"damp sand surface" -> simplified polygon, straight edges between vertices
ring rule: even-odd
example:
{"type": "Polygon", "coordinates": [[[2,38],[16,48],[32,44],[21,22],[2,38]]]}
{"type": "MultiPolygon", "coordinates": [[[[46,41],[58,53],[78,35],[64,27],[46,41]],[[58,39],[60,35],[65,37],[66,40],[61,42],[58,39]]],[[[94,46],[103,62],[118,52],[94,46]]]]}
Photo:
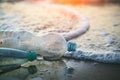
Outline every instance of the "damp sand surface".
{"type": "Polygon", "coordinates": [[[112,64],[98,63],[91,61],[82,61],[68,60],[67,64],[69,64],[67,65],[73,68],[73,70],[71,74],[73,74],[69,77],[68,77],[69,79],[67,80],[119,80],[120,78],[119,73],[120,75],[120,65],[118,64],[112,64]]]}

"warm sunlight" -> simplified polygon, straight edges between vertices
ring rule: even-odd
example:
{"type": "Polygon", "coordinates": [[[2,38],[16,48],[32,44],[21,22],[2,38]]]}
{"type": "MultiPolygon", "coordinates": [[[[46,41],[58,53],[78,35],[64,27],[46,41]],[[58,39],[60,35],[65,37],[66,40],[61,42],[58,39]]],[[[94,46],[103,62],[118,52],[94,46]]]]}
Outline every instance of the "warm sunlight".
{"type": "MultiPolygon", "coordinates": [[[[30,1],[40,2],[44,1],[57,3],[62,4],[73,4],[71,5],[80,4],[89,4],[98,5],[106,3],[108,0],[32,0],[30,1]]],[[[30,0],[28,0],[28,1],[29,1],[30,0]]]]}

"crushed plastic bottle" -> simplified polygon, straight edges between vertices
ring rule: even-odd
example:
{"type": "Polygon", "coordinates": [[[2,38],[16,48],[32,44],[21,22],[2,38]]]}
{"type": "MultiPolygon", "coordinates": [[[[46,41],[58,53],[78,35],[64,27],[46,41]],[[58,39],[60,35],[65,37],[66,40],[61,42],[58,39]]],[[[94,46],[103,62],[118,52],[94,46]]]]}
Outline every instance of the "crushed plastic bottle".
{"type": "Polygon", "coordinates": [[[67,43],[63,36],[59,35],[61,34],[55,33],[51,33],[40,36],[37,36],[29,32],[25,31],[0,31],[0,47],[12,48],[17,49],[28,51],[34,51],[38,54],[39,54],[44,57],[53,58],[59,58],[64,55],[67,50],[67,43]]]}

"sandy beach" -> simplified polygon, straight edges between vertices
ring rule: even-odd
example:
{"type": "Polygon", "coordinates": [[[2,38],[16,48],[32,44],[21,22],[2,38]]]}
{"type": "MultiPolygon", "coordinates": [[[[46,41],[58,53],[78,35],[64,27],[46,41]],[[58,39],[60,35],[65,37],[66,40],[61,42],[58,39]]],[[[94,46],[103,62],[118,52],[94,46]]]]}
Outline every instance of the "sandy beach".
{"type": "MultiPolygon", "coordinates": [[[[111,52],[115,52],[120,53],[120,36],[119,38],[120,32],[120,5],[110,4],[106,5],[100,6],[92,6],[86,5],[88,6],[79,5],[71,6],[74,8],[79,12],[85,15],[88,19],[90,23],[90,27],[89,31],[82,36],[79,37],[72,40],[70,40],[74,42],[77,44],[78,48],[84,51],[89,51],[98,52],[102,53],[110,51],[111,52]]],[[[119,77],[120,71],[120,64],[112,63],[113,64],[107,63],[102,63],[94,61],[84,60],[78,60],[64,59],[65,63],[63,62],[47,62],[44,64],[37,64],[38,72],[33,75],[23,75],[24,77],[13,74],[18,71],[17,70],[4,75],[0,76],[0,80],[8,80],[7,76],[10,77],[12,76],[11,80],[21,80],[22,77],[22,80],[26,79],[31,80],[120,80],[120,75],[119,77]],[[47,70],[49,71],[45,73],[41,75],[40,70],[47,70]],[[47,74],[51,71],[50,75],[47,74]],[[51,65],[56,65],[54,66],[51,65]]],[[[12,21],[8,23],[15,23],[11,25],[16,26],[22,26],[24,27],[29,26],[34,26],[38,24],[39,24],[39,19],[34,17],[33,16],[32,14],[26,13],[26,14],[27,15],[21,14],[23,18],[21,20],[25,21],[23,22],[16,21],[19,20],[19,17],[15,18],[17,16],[13,15],[12,15],[11,19],[12,21]],[[28,14],[31,16],[29,17],[27,17],[28,14]],[[17,24],[14,22],[20,22],[17,24]]],[[[7,5],[3,5],[3,10],[7,11],[5,12],[9,11],[9,7],[4,7],[7,5]]],[[[0,23],[0,27],[6,26],[5,23],[0,23]]],[[[40,31],[35,31],[35,32],[36,35],[40,35],[40,33],[38,34],[36,33],[40,31]]],[[[18,13],[22,9],[18,7],[18,13]]],[[[44,31],[47,30],[47,28],[45,28],[44,31]]],[[[71,29],[68,29],[68,33],[70,30],[71,29]]],[[[32,32],[32,27],[30,28],[32,32]]],[[[2,15],[2,11],[1,13],[0,15],[2,15]]],[[[0,20],[2,20],[1,17],[0,20]]]]}

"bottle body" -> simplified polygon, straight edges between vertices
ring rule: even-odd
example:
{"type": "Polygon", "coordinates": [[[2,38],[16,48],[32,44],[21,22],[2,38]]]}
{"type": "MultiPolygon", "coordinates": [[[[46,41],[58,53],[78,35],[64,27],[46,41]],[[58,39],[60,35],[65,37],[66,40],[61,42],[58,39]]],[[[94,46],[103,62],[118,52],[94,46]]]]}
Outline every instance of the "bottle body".
{"type": "Polygon", "coordinates": [[[4,47],[18,49],[28,51],[34,51],[39,54],[46,57],[61,57],[65,53],[67,49],[66,40],[59,34],[55,33],[51,33],[40,36],[36,36],[29,32],[25,31],[0,31],[0,47],[4,47]]]}

